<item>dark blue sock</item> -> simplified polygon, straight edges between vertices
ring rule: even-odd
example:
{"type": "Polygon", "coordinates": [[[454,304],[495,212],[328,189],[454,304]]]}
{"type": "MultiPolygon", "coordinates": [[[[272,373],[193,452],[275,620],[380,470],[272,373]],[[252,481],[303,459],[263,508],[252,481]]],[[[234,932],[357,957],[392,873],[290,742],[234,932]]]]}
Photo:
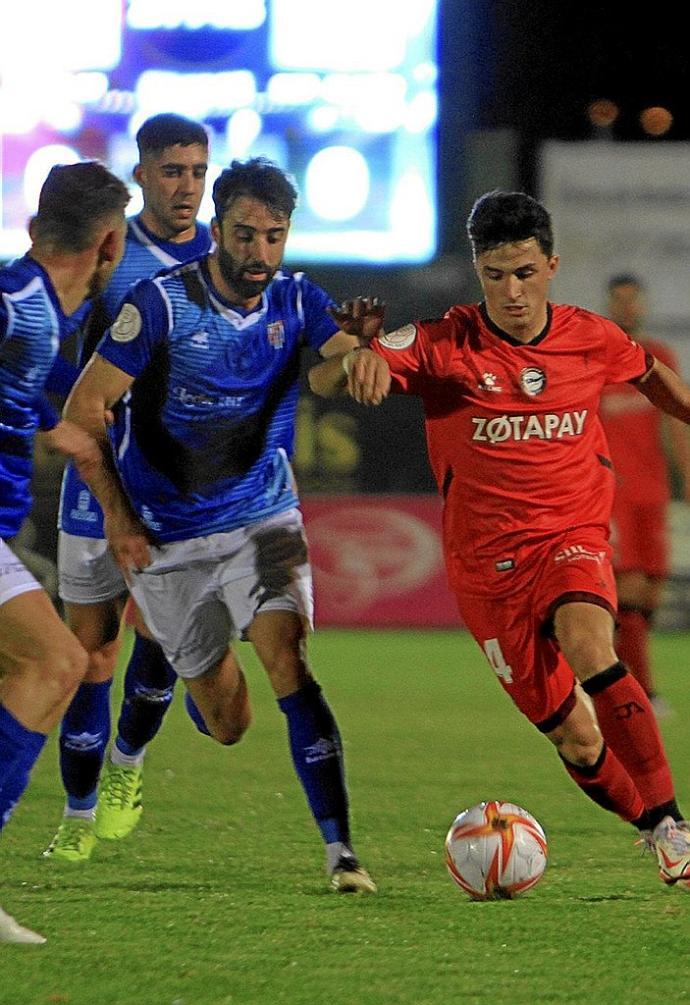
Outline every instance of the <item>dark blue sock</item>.
{"type": "Polygon", "coordinates": [[[110,691],[112,680],[95,683],[81,683],[61,723],[59,743],[62,780],[67,794],[67,805],[73,809],[89,809],[95,806],[98,781],[110,733],[110,691]]]}
{"type": "Polygon", "coordinates": [[[202,733],[208,736],[211,735],[199,710],[189,692],[185,690],[184,701],[186,710],[188,714],[193,721],[197,729],[202,733]]]}
{"type": "Polygon", "coordinates": [[[118,723],[117,747],[125,754],[135,755],[154,738],[173,699],[173,691],[177,676],[157,643],[137,634],[125,677],[124,699],[118,723]]]}
{"type": "Polygon", "coordinates": [[[347,792],[345,782],[341,740],[335,720],[317,682],[312,681],[298,691],[278,700],[279,707],[286,716],[290,746],[294,765],[306,795],[311,810],[326,843],[339,841],[348,845],[350,841],[347,792]]]}
{"type": "Polygon", "coordinates": [[[0,830],[5,826],[11,815],[16,804],[26,788],[31,771],[46,741],[46,735],[27,729],[0,703],[0,830]]]}

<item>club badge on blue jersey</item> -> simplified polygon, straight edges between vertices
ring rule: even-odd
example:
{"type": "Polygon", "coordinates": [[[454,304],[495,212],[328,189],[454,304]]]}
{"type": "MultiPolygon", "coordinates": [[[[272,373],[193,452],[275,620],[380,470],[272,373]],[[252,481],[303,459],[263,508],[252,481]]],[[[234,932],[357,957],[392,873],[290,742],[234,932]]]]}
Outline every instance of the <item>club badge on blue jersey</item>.
{"type": "Polygon", "coordinates": [[[274,348],[278,349],[283,347],[285,343],[285,332],[283,322],[281,320],[267,324],[267,335],[268,341],[274,348]]]}

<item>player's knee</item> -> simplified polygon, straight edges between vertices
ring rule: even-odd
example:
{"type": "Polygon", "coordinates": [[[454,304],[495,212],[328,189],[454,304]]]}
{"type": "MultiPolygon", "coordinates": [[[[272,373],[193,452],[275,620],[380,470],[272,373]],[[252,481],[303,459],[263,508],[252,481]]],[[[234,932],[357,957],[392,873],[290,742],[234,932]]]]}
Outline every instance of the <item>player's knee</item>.
{"type": "Polygon", "coordinates": [[[593,722],[591,728],[581,728],[576,732],[565,734],[557,745],[560,755],[569,763],[578,767],[590,767],[596,763],[601,753],[602,743],[601,733],[593,722]]]}
{"type": "Polygon", "coordinates": [[[204,717],[190,694],[185,692],[185,704],[186,710],[199,732],[212,738],[221,745],[230,746],[239,742],[246,732],[251,722],[251,710],[248,702],[244,702],[240,708],[233,711],[233,714],[223,713],[216,715],[208,714],[204,717]]]}
{"type": "Polygon", "coordinates": [[[240,724],[234,723],[230,724],[220,723],[215,724],[211,734],[213,738],[222,745],[227,746],[238,744],[246,732],[250,722],[240,724]]]}
{"type": "Polygon", "coordinates": [[[251,707],[247,699],[240,702],[233,702],[231,711],[217,720],[213,734],[215,739],[223,745],[230,746],[239,742],[245,734],[251,723],[251,707]]]}
{"type": "Polygon", "coordinates": [[[58,649],[53,651],[49,659],[37,659],[26,666],[26,670],[45,682],[47,688],[62,699],[67,697],[75,691],[86,675],[88,664],[88,655],[81,645],[75,639],[65,643],[58,649]]]}
{"type": "Polygon", "coordinates": [[[224,717],[209,716],[206,720],[192,716],[198,729],[210,736],[217,742],[224,746],[231,746],[239,743],[250,725],[251,716],[248,710],[240,716],[224,717]]]}
{"type": "Polygon", "coordinates": [[[312,678],[300,652],[290,648],[285,648],[275,653],[271,661],[265,664],[265,668],[275,693],[279,695],[289,694],[304,687],[312,678]]]}
{"type": "Polygon", "coordinates": [[[616,661],[613,646],[612,639],[607,636],[601,636],[578,628],[559,633],[558,640],[562,650],[577,678],[581,681],[585,680],[603,666],[607,666],[616,661]]]}

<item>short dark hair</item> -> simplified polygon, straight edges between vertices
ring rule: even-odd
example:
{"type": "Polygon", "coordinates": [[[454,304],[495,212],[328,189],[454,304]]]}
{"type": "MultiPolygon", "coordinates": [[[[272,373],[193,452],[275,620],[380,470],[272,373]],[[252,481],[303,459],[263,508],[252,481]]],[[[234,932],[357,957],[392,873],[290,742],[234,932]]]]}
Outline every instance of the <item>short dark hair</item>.
{"type": "Polygon", "coordinates": [[[136,134],[136,140],[140,159],[147,153],[159,153],[168,147],[176,145],[188,146],[194,144],[199,144],[207,148],[209,144],[208,135],[204,127],[198,122],[174,113],[161,113],[148,118],[139,129],[136,134]]]}
{"type": "Polygon", "coordinates": [[[126,185],[103,165],[95,160],[66,165],[56,165],[50,171],[41,189],[37,212],[31,223],[31,233],[33,242],[54,246],[59,250],[77,252],[87,249],[92,242],[96,228],[110,217],[123,213],[130,199],[130,195],[126,185]]]}
{"type": "Polygon", "coordinates": [[[475,256],[504,244],[524,241],[534,238],[545,255],[550,258],[553,254],[554,240],[550,214],[540,202],[523,192],[510,192],[495,190],[483,195],[475,201],[467,222],[467,232],[475,256]]]}
{"type": "Polygon", "coordinates": [[[247,196],[257,199],[274,212],[290,217],[296,205],[297,199],[297,189],[293,179],[273,162],[265,157],[255,157],[244,162],[236,160],[218,176],[213,187],[213,199],[216,218],[220,222],[224,214],[238,197],[247,196]]]}
{"type": "Polygon", "coordinates": [[[644,284],[637,275],[630,273],[620,273],[610,277],[607,282],[607,289],[609,293],[620,286],[633,286],[642,292],[645,289],[644,284]]]}

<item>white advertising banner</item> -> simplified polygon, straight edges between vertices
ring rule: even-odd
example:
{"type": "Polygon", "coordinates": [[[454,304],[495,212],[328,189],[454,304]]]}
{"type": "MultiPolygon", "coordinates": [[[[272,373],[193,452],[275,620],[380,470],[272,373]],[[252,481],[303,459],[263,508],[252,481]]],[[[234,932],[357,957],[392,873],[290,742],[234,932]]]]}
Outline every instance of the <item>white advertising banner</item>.
{"type": "Polygon", "coordinates": [[[541,151],[541,197],[553,216],[557,252],[561,255],[561,267],[551,290],[555,302],[578,304],[597,311],[604,310],[606,282],[611,275],[623,272],[636,273],[646,285],[650,313],[647,326],[649,334],[667,339],[680,356],[683,372],[690,375],[690,143],[617,142],[605,141],[571,142],[547,142],[541,151]]]}

